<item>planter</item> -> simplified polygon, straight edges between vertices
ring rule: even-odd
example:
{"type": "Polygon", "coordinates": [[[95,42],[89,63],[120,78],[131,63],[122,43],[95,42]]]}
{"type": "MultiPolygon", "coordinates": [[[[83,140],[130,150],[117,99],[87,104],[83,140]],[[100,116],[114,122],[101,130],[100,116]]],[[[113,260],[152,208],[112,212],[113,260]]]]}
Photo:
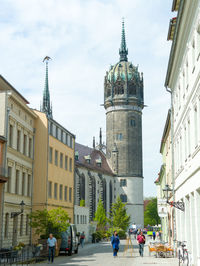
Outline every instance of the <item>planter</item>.
{"type": "Polygon", "coordinates": [[[61,244],[62,239],[57,239],[57,248],[55,252],[55,256],[59,256],[59,255],[61,244]]]}

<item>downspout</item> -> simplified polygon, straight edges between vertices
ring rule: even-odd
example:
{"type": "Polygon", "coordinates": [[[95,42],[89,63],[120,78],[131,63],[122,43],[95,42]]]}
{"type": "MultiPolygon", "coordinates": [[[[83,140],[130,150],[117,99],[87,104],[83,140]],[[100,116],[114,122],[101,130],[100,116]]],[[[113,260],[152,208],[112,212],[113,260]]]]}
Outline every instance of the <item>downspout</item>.
{"type": "MultiPolygon", "coordinates": [[[[170,116],[171,124],[170,122],[171,130],[171,154],[172,158],[171,163],[173,164],[171,164],[172,182],[172,194],[173,202],[175,202],[175,182],[174,165],[174,122],[173,124],[174,118],[173,102],[173,98],[172,91],[168,89],[167,85],[165,90],[171,94],[171,112],[170,116]]],[[[175,211],[175,207],[173,210],[173,241],[174,257],[176,257],[176,251],[175,253],[176,243],[176,226],[175,211]]]]}
{"type": "MultiPolygon", "coordinates": [[[[32,181],[31,196],[31,213],[32,215],[33,207],[33,199],[34,183],[34,166],[35,150],[35,134],[36,130],[34,127],[33,131],[34,135],[33,133],[33,152],[32,157],[33,155],[32,162],[32,181]]],[[[31,226],[30,239],[30,243],[32,246],[32,228],[31,226]]]]}

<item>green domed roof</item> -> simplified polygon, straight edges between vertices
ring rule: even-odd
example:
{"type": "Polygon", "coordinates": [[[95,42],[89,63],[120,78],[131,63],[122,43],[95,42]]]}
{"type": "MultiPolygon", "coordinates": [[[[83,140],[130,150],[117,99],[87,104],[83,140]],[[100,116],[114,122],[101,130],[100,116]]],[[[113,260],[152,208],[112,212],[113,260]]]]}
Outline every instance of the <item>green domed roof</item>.
{"type": "Polygon", "coordinates": [[[120,78],[125,81],[127,77],[127,79],[128,81],[134,78],[135,79],[139,78],[139,76],[138,67],[132,66],[134,65],[130,62],[126,61],[121,61],[119,62],[113,66],[111,66],[109,71],[108,74],[108,79],[111,83],[112,77],[114,82],[119,78],[120,78]]]}

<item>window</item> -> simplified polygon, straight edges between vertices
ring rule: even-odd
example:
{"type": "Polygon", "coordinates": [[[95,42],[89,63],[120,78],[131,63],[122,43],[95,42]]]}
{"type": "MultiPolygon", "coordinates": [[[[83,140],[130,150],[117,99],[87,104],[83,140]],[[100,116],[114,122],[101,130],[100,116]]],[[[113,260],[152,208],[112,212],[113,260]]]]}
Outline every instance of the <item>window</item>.
{"type": "Polygon", "coordinates": [[[26,155],[27,154],[26,150],[27,152],[27,136],[28,135],[24,134],[24,138],[23,149],[23,154],[26,155]]]}
{"type": "Polygon", "coordinates": [[[29,156],[31,159],[32,155],[32,138],[29,138],[29,156]]]}
{"type": "Polygon", "coordinates": [[[26,218],[26,235],[30,234],[29,233],[29,217],[27,213],[26,218]]]}
{"type": "Polygon", "coordinates": [[[70,137],[70,146],[72,149],[73,144],[71,135],[70,137]]]}
{"type": "Polygon", "coordinates": [[[20,149],[21,143],[21,131],[19,130],[17,130],[17,151],[19,151],[20,153],[21,147],[20,149]]]}
{"type": "Polygon", "coordinates": [[[26,178],[24,171],[22,174],[22,195],[25,196],[25,192],[26,178]]]}
{"type": "Polygon", "coordinates": [[[63,142],[63,131],[61,129],[61,142],[63,142]]]}
{"type": "Polygon", "coordinates": [[[123,202],[127,202],[127,195],[125,194],[121,194],[120,197],[121,201],[123,202]]]}
{"type": "Polygon", "coordinates": [[[56,127],[56,138],[58,138],[58,127],[56,127]]]}
{"type": "Polygon", "coordinates": [[[195,40],[193,40],[192,43],[192,73],[194,71],[195,63],[195,40]]]}
{"type": "Polygon", "coordinates": [[[72,199],[72,188],[69,188],[69,200],[71,203],[72,199]]]}
{"type": "Polygon", "coordinates": [[[49,149],[49,162],[52,163],[53,159],[53,148],[51,146],[49,149]]]}
{"type": "Polygon", "coordinates": [[[77,215],[77,224],[79,224],[79,215],[77,215]]]}
{"type": "Polygon", "coordinates": [[[127,185],[127,180],[125,179],[120,179],[120,187],[126,187],[127,185]]]}
{"type": "Polygon", "coordinates": [[[131,118],[130,121],[130,126],[135,127],[136,125],[135,119],[133,118],[131,118]]]}
{"type": "Polygon", "coordinates": [[[195,107],[194,110],[194,139],[195,149],[198,143],[198,128],[197,113],[197,107],[195,107]]]}
{"type": "Polygon", "coordinates": [[[53,135],[53,123],[50,123],[50,134],[53,135]]]}
{"type": "Polygon", "coordinates": [[[20,236],[24,235],[23,234],[23,217],[24,219],[23,214],[21,214],[20,221],[20,236]]]}
{"type": "Polygon", "coordinates": [[[4,237],[7,238],[8,237],[9,225],[9,213],[6,213],[5,216],[5,226],[4,237]]]}
{"type": "Polygon", "coordinates": [[[191,144],[190,131],[190,122],[188,119],[188,156],[190,156],[191,152],[191,144]]]}
{"type": "Polygon", "coordinates": [[[10,123],[9,130],[9,146],[12,147],[13,145],[13,127],[10,123]]]}
{"type": "Polygon", "coordinates": [[[123,138],[123,137],[122,133],[117,133],[116,136],[116,140],[117,140],[121,141],[123,138]]]}
{"type": "Polygon", "coordinates": [[[80,215],[80,224],[82,224],[82,215],[80,215]]]}
{"type": "Polygon", "coordinates": [[[59,151],[55,150],[55,165],[58,166],[58,152],[59,151]]]}
{"type": "Polygon", "coordinates": [[[65,186],[64,195],[64,200],[67,201],[67,186],[65,186]]]}
{"type": "Polygon", "coordinates": [[[65,170],[69,169],[68,168],[68,158],[69,157],[65,156],[65,170]]]}
{"type": "Polygon", "coordinates": [[[16,174],[15,187],[15,194],[19,194],[19,170],[16,170],[16,174]]]}
{"type": "Polygon", "coordinates": [[[69,165],[69,169],[71,173],[72,171],[72,158],[70,158],[69,165]]]}
{"type": "Polygon", "coordinates": [[[48,183],[48,197],[51,198],[52,198],[52,183],[50,180],[48,183]]]}
{"type": "Polygon", "coordinates": [[[54,199],[57,199],[57,183],[55,183],[54,186],[54,199]]]}
{"type": "Polygon", "coordinates": [[[12,172],[12,168],[10,167],[8,167],[8,175],[7,188],[7,192],[11,192],[11,182],[12,172]]]}
{"type": "Polygon", "coordinates": [[[31,197],[31,189],[32,183],[31,185],[32,179],[31,181],[31,176],[32,175],[28,174],[28,178],[27,187],[27,196],[30,197],[31,197]]]}
{"type": "Polygon", "coordinates": [[[63,198],[63,185],[60,185],[60,188],[59,195],[61,201],[63,198]]]}
{"type": "Polygon", "coordinates": [[[63,168],[63,153],[60,153],[60,168],[63,168]]]}
{"type": "Polygon", "coordinates": [[[67,133],[66,132],[66,137],[65,144],[68,145],[68,137],[69,137],[67,133]]]}

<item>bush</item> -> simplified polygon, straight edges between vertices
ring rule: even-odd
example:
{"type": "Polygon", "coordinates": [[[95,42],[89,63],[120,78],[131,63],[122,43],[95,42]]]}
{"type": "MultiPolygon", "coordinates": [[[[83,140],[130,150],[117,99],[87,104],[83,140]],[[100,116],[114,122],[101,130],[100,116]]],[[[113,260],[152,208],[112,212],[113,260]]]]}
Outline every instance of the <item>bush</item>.
{"type": "Polygon", "coordinates": [[[116,227],[112,228],[109,228],[108,231],[107,231],[110,236],[111,237],[114,233],[114,231],[117,231],[119,238],[124,239],[126,238],[126,231],[123,230],[123,229],[116,227]]]}
{"type": "Polygon", "coordinates": [[[81,207],[85,207],[85,200],[81,199],[83,200],[80,200],[80,205],[81,207]]]}

